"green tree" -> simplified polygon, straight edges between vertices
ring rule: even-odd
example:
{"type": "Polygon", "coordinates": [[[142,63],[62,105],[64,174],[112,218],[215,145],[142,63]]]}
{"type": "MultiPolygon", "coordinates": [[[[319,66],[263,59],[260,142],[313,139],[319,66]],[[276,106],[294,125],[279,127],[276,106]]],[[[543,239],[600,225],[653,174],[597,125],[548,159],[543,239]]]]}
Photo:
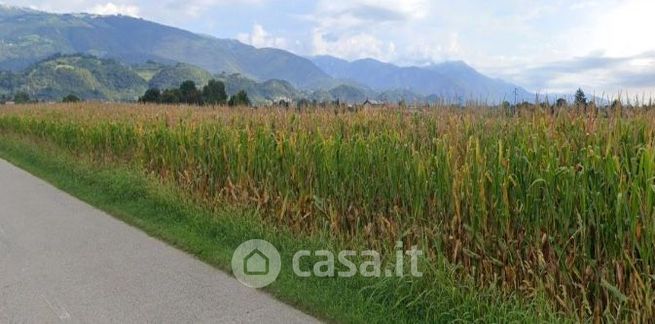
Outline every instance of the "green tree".
{"type": "Polygon", "coordinates": [[[77,103],[81,101],[81,99],[75,95],[73,94],[66,95],[68,96],[63,97],[62,102],[65,103],[77,103]]]}
{"type": "Polygon", "coordinates": [[[305,98],[301,98],[303,99],[298,100],[296,104],[296,107],[299,108],[305,108],[310,106],[311,104],[311,102],[307,99],[305,98]]]}
{"type": "Polygon", "coordinates": [[[162,99],[162,94],[160,90],[156,88],[151,88],[147,90],[146,91],[143,96],[139,98],[139,102],[144,103],[160,103],[162,99]]]}
{"type": "Polygon", "coordinates": [[[512,106],[510,102],[506,100],[504,100],[501,104],[501,108],[504,113],[508,115],[510,115],[513,113],[512,106]]]}
{"type": "Polygon", "coordinates": [[[228,103],[228,105],[233,107],[236,106],[250,106],[251,104],[250,100],[247,94],[243,89],[236,94],[231,97],[228,103]]]}
{"type": "Polygon", "coordinates": [[[278,101],[277,104],[279,107],[288,108],[289,108],[290,104],[289,101],[282,99],[278,101]]]}
{"type": "Polygon", "coordinates": [[[559,108],[562,108],[568,105],[567,100],[563,98],[558,98],[560,99],[557,99],[555,106],[559,108]]]}
{"type": "Polygon", "coordinates": [[[201,95],[200,91],[198,90],[194,81],[188,80],[183,82],[180,86],[179,90],[180,94],[180,102],[188,104],[202,104],[201,95]]]}
{"type": "Polygon", "coordinates": [[[575,98],[575,105],[578,107],[586,107],[587,103],[587,99],[585,94],[583,90],[580,88],[576,91],[575,98]]]}
{"type": "Polygon", "coordinates": [[[611,106],[612,109],[620,109],[622,106],[622,104],[620,100],[616,99],[612,101],[611,106]]]}
{"type": "Polygon", "coordinates": [[[202,95],[204,103],[212,105],[220,105],[225,104],[227,100],[227,96],[224,83],[213,79],[208,82],[207,86],[203,86],[202,95]]]}
{"type": "Polygon", "coordinates": [[[21,104],[30,103],[31,101],[30,95],[25,92],[21,91],[19,92],[17,92],[14,96],[14,102],[17,104],[21,104]]]}
{"type": "Polygon", "coordinates": [[[180,97],[181,97],[179,89],[167,89],[162,92],[160,101],[161,103],[170,104],[175,104],[180,103],[180,97]]]}
{"type": "Polygon", "coordinates": [[[611,103],[610,109],[614,112],[622,115],[623,105],[621,101],[622,100],[616,99],[611,103]]]}

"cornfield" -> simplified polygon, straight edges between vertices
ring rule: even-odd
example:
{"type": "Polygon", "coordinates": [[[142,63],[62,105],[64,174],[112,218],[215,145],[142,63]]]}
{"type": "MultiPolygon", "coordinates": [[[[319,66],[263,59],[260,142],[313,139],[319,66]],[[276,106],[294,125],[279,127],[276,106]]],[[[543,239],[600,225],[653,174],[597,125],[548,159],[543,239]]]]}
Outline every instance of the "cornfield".
{"type": "Polygon", "coordinates": [[[383,250],[392,247],[397,239],[422,248],[431,260],[444,256],[465,275],[481,285],[493,285],[528,297],[545,292],[556,308],[581,320],[608,320],[655,321],[655,112],[638,108],[619,114],[590,115],[564,110],[554,114],[536,111],[510,117],[494,108],[474,107],[463,109],[438,108],[424,111],[385,109],[351,112],[335,108],[306,110],[201,108],[88,104],[0,108],[0,134],[42,140],[81,155],[135,166],[145,172],[171,182],[209,204],[229,203],[259,208],[267,221],[304,235],[329,233],[336,239],[383,250]]]}

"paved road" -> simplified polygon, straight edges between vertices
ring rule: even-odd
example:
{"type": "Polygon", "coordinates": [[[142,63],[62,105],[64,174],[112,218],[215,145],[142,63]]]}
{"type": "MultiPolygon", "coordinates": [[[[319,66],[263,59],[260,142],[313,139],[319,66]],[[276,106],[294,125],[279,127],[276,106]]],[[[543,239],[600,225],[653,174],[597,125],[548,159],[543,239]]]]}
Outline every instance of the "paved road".
{"type": "Polygon", "coordinates": [[[197,323],[265,322],[294,323],[315,322],[313,318],[275,300],[262,292],[245,287],[229,276],[145,234],[78,200],[0,159],[0,323],[142,323],[146,322],[197,323]]]}

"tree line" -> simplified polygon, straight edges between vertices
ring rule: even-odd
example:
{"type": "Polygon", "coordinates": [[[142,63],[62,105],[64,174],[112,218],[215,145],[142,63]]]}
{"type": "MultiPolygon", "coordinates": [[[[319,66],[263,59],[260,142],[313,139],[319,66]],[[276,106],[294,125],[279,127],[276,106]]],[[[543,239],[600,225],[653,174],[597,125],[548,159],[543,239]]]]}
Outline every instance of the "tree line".
{"type": "Polygon", "coordinates": [[[655,104],[651,98],[650,100],[635,98],[634,104],[628,99],[625,104],[620,98],[616,99],[610,101],[608,97],[606,101],[602,100],[600,104],[594,98],[590,100],[586,95],[582,89],[578,89],[575,94],[572,102],[570,103],[564,98],[558,98],[553,105],[549,104],[548,99],[544,102],[535,101],[538,103],[531,103],[526,101],[512,105],[508,101],[504,101],[500,106],[507,115],[517,115],[521,110],[525,111],[529,111],[537,109],[541,109],[548,112],[553,115],[559,111],[568,109],[577,111],[578,113],[596,115],[600,113],[607,117],[612,112],[622,115],[624,111],[636,108],[641,108],[650,109],[655,108],[655,104]]]}
{"type": "MultiPolygon", "coordinates": [[[[0,104],[6,104],[9,102],[16,104],[23,104],[38,103],[39,100],[31,97],[28,93],[23,91],[19,91],[13,95],[0,95],[0,104]]],[[[83,101],[79,97],[73,94],[70,94],[62,98],[61,103],[76,103],[83,101]]]]}
{"type": "Polygon", "coordinates": [[[243,106],[250,106],[251,102],[246,92],[242,90],[232,96],[227,95],[224,82],[212,79],[202,89],[198,89],[194,81],[189,80],[182,82],[178,88],[173,88],[162,90],[155,88],[148,89],[138,100],[141,103],[176,104],[203,105],[216,105],[243,106]]]}
{"type": "Polygon", "coordinates": [[[36,101],[31,99],[28,93],[21,91],[19,91],[12,96],[12,95],[4,95],[0,96],[0,104],[4,104],[8,102],[12,102],[18,104],[24,104],[36,102],[36,101]]]}

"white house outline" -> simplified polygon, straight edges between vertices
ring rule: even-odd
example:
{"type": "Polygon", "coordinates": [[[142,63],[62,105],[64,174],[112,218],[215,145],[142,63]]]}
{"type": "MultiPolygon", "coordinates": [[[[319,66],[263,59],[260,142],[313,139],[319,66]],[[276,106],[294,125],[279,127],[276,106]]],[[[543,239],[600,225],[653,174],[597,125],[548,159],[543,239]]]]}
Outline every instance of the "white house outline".
{"type": "Polygon", "coordinates": [[[243,263],[244,268],[244,273],[248,275],[266,275],[269,273],[270,265],[270,260],[263,252],[256,248],[252,251],[245,257],[243,263]],[[259,269],[252,271],[249,270],[254,266],[252,263],[258,261],[260,261],[255,265],[264,264],[264,269],[260,270],[259,269]],[[253,258],[259,258],[259,260],[253,260],[253,258]]]}

